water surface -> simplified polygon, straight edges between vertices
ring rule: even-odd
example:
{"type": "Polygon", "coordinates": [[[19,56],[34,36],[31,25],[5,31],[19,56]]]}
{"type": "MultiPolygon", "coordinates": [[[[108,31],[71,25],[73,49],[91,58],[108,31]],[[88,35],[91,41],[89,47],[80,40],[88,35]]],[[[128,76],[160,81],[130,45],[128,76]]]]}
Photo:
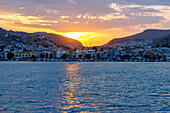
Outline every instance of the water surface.
{"type": "Polygon", "coordinates": [[[0,62],[0,112],[36,112],[92,112],[129,112],[127,113],[136,112],[166,112],[170,112],[170,63],[142,63],[128,62],[122,63],[118,62],[114,63],[113,62],[103,63],[97,62],[92,63],[60,62],[0,62]]]}

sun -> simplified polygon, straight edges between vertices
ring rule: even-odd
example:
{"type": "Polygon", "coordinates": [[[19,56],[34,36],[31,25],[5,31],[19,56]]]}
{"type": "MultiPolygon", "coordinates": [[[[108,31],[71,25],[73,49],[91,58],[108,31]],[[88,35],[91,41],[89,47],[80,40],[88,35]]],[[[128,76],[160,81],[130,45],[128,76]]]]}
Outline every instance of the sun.
{"type": "Polygon", "coordinates": [[[83,33],[81,32],[67,32],[69,33],[64,33],[64,36],[70,38],[78,40],[79,37],[83,35],[83,33]]]}

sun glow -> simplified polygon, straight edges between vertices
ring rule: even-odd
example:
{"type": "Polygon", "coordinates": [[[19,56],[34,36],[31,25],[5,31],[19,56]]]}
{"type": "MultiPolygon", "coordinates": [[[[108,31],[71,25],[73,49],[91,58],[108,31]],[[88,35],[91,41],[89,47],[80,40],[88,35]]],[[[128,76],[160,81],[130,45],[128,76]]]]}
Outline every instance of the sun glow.
{"type": "Polygon", "coordinates": [[[79,41],[85,46],[92,46],[92,44],[93,44],[94,47],[96,44],[96,43],[91,43],[94,42],[96,42],[97,41],[98,44],[98,41],[96,40],[96,37],[100,37],[103,35],[93,32],[68,32],[61,34],[62,35],[69,38],[75,39],[79,41]]]}
{"type": "Polygon", "coordinates": [[[68,33],[64,33],[64,36],[70,38],[78,40],[79,37],[83,35],[83,33],[81,32],[70,32],[68,33]]]}

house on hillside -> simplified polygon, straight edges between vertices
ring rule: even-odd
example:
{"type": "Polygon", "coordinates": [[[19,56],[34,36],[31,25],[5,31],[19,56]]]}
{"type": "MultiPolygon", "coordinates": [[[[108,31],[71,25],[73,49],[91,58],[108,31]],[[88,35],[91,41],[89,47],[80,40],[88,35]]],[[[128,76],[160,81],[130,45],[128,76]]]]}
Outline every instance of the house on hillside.
{"type": "Polygon", "coordinates": [[[170,63],[170,49],[165,53],[164,54],[168,62],[169,61],[170,63]]]}
{"type": "Polygon", "coordinates": [[[113,58],[117,58],[116,57],[119,53],[117,49],[113,49],[109,52],[109,56],[113,58]]]}

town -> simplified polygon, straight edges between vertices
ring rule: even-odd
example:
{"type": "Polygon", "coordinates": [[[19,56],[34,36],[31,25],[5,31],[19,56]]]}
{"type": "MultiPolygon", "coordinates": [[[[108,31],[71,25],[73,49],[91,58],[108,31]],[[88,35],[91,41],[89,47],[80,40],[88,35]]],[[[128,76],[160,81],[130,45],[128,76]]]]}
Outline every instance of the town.
{"type": "Polygon", "coordinates": [[[170,48],[166,47],[162,47],[154,48],[150,46],[140,47],[125,47],[127,46],[121,47],[115,46],[111,48],[112,47],[90,47],[76,48],[72,49],[63,47],[57,47],[44,50],[45,49],[37,49],[28,50],[24,48],[16,49],[17,48],[10,49],[10,47],[5,47],[2,45],[0,45],[0,61],[72,61],[87,62],[91,62],[96,61],[94,62],[101,61],[99,62],[105,61],[109,61],[116,62],[120,61],[139,62],[169,62],[170,60],[170,48]]]}

